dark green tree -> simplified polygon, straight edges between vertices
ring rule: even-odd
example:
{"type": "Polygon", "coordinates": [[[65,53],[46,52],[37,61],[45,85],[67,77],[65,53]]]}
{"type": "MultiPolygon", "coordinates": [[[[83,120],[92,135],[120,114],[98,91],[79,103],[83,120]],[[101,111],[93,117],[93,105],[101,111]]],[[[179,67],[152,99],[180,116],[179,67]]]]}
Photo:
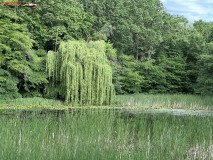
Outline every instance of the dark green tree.
{"type": "MultiPolygon", "coordinates": [[[[45,71],[45,61],[44,56],[40,57],[30,50],[34,41],[30,37],[30,35],[25,25],[21,24],[22,19],[17,16],[10,9],[0,8],[0,19],[1,17],[0,26],[0,65],[2,73],[1,75],[2,83],[1,87],[6,91],[8,87],[12,87],[13,92],[18,92],[23,94],[27,92],[32,92],[32,88],[38,91],[37,86],[47,82],[47,77],[45,71]]],[[[18,95],[18,93],[14,94],[12,95],[18,95]]]]}

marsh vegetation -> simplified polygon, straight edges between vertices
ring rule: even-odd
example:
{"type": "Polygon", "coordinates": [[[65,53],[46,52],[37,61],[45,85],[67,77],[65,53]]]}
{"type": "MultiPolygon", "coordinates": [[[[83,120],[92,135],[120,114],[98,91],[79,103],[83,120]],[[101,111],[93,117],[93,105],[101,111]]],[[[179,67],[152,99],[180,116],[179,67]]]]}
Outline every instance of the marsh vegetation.
{"type": "Polygon", "coordinates": [[[212,141],[213,121],[213,116],[176,116],[168,114],[150,114],[146,113],[134,114],[117,110],[78,109],[71,109],[69,110],[12,110],[5,112],[1,109],[0,116],[1,125],[0,130],[0,156],[2,160],[11,159],[56,159],[134,159],[209,159],[213,158],[213,145],[212,141]]]}
{"type": "Polygon", "coordinates": [[[204,110],[213,110],[213,96],[207,96],[180,94],[135,94],[131,95],[118,95],[116,100],[120,102],[122,106],[137,107],[142,106],[150,109],[151,108],[164,108],[175,109],[179,109],[204,110]]]}
{"type": "Polygon", "coordinates": [[[115,108],[120,109],[124,108],[151,109],[175,109],[198,110],[205,110],[212,111],[213,109],[213,97],[211,96],[190,95],[182,94],[133,94],[131,95],[117,95],[116,98],[116,102],[115,100],[113,104],[107,106],[91,105],[80,105],[76,104],[74,105],[70,104],[66,104],[65,102],[59,100],[47,99],[37,97],[31,98],[23,98],[4,100],[0,100],[0,109],[19,109],[42,108],[50,108],[54,109],[73,108],[80,108],[78,107],[85,108],[115,108]]]}

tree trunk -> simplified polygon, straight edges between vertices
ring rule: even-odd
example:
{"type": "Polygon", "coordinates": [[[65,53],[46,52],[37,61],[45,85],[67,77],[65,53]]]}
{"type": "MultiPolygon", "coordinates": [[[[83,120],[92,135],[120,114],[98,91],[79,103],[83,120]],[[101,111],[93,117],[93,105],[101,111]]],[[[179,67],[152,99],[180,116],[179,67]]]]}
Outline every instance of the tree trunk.
{"type": "Polygon", "coordinates": [[[139,39],[139,34],[137,32],[136,37],[136,53],[135,58],[138,62],[138,53],[139,39]]]}

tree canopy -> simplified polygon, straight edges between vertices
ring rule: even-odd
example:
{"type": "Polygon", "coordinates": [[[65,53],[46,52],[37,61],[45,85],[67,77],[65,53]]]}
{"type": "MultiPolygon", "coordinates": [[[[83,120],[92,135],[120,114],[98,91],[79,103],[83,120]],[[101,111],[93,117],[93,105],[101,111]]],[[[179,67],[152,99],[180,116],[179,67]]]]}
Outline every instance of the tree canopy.
{"type": "Polygon", "coordinates": [[[84,104],[109,104],[111,101],[115,90],[116,94],[143,93],[179,93],[202,94],[213,95],[213,71],[212,66],[213,62],[212,58],[213,54],[213,22],[205,22],[200,20],[190,24],[185,17],[172,15],[166,12],[162,3],[158,0],[139,0],[135,1],[129,0],[60,0],[56,1],[52,0],[37,0],[37,6],[33,8],[27,7],[27,8],[16,5],[4,5],[0,10],[0,98],[11,98],[35,96],[64,99],[66,102],[84,104]]]}

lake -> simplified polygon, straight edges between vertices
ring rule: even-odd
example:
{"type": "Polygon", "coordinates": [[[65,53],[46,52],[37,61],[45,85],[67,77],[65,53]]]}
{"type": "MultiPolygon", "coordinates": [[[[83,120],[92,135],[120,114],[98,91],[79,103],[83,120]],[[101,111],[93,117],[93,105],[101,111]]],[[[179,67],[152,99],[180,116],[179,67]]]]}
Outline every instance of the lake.
{"type": "Polygon", "coordinates": [[[213,122],[213,118],[212,113],[202,114],[195,112],[188,114],[193,111],[184,112],[176,110],[176,112],[167,111],[141,110],[118,110],[86,109],[54,110],[4,110],[0,111],[0,120],[1,124],[0,131],[0,160],[13,159],[42,159],[46,160],[51,159],[82,159],[133,159],[131,160],[141,159],[213,159],[213,144],[212,140],[213,122]]]}

